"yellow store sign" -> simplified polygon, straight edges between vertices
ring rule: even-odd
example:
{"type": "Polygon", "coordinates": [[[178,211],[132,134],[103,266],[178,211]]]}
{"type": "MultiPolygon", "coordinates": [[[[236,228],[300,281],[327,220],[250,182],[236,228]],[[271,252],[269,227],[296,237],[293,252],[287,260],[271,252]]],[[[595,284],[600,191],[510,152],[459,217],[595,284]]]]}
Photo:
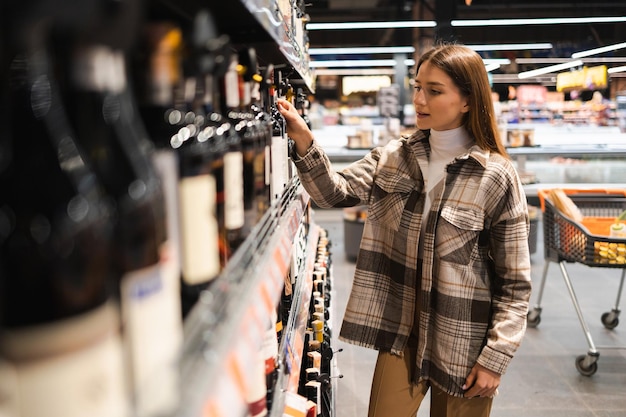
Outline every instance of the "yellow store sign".
{"type": "Polygon", "coordinates": [[[557,74],[557,91],[584,90],[595,90],[607,88],[607,68],[604,64],[600,66],[592,67],[585,67],[581,70],[575,71],[571,71],[557,74]]]}

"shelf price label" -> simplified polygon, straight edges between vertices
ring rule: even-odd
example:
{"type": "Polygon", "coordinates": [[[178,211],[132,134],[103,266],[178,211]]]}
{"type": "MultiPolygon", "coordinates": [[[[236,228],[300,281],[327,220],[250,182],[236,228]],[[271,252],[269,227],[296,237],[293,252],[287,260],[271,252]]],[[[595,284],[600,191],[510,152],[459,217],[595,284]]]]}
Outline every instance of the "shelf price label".
{"type": "Polygon", "coordinates": [[[213,387],[210,397],[206,402],[202,411],[202,417],[226,417],[234,415],[246,415],[247,411],[247,406],[241,384],[241,377],[240,372],[232,354],[226,357],[223,375],[217,375],[215,381],[216,383],[213,387]]]}

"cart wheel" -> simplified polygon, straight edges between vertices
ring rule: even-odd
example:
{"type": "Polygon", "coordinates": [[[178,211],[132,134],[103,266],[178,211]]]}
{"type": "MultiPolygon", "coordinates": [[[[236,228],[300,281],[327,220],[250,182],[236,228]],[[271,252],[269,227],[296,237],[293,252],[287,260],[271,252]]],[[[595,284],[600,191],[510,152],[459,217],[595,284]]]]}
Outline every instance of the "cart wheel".
{"type": "Polygon", "coordinates": [[[606,312],[601,316],[601,320],[605,328],[611,330],[617,327],[619,323],[619,319],[618,316],[615,311],[610,311],[612,312],[606,312]]]}
{"type": "Polygon", "coordinates": [[[541,321],[541,310],[537,308],[535,308],[527,314],[527,321],[528,327],[532,328],[536,328],[539,325],[541,321]]]}
{"type": "Polygon", "coordinates": [[[590,357],[589,355],[581,355],[576,358],[576,363],[575,361],[576,368],[581,375],[586,376],[591,376],[597,372],[597,356],[590,357]],[[586,364],[588,358],[593,361],[587,364],[586,364]]]}

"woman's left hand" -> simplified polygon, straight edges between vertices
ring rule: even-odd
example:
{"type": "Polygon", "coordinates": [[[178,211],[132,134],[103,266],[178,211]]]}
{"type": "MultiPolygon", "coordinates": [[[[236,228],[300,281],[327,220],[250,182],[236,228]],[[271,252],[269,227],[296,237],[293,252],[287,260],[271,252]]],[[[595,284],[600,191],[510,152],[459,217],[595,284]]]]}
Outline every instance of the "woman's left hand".
{"type": "Polygon", "coordinates": [[[467,378],[463,387],[465,391],[465,398],[482,397],[491,397],[495,396],[498,386],[500,385],[501,375],[482,366],[483,365],[475,364],[467,378]]]}

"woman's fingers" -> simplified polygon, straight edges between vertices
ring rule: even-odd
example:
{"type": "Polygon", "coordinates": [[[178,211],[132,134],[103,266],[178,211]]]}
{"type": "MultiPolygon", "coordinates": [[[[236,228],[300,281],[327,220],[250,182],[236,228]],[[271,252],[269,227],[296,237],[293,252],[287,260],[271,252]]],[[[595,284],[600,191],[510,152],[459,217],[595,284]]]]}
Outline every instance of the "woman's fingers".
{"type": "Polygon", "coordinates": [[[471,371],[467,378],[463,389],[466,390],[465,397],[470,398],[479,396],[480,397],[492,397],[495,393],[500,383],[501,376],[498,374],[485,368],[478,364],[476,364],[471,371]]]}
{"type": "Polygon", "coordinates": [[[296,151],[298,155],[303,156],[313,141],[313,135],[306,123],[295,108],[289,101],[282,99],[277,99],[277,108],[284,118],[287,124],[287,133],[294,141],[296,145],[296,151]]]}
{"type": "Polygon", "coordinates": [[[289,101],[282,99],[278,99],[277,102],[277,107],[279,111],[283,116],[284,117],[290,121],[292,121],[294,116],[299,116],[296,109],[295,108],[289,101]]]}

